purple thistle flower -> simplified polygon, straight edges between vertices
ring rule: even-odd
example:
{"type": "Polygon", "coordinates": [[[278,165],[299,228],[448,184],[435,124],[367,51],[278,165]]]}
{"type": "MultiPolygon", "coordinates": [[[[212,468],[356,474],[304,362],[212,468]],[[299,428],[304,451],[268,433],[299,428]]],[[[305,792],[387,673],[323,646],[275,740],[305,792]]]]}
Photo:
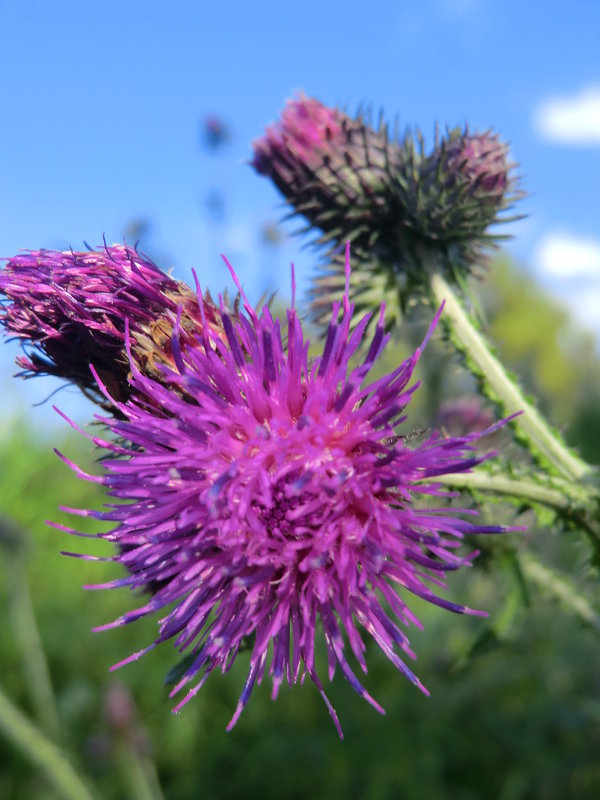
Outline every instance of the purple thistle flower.
{"type": "MultiPolygon", "coordinates": [[[[130,247],[115,244],[96,251],[83,252],[46,250],[26,252],[9,259],[0,273],[0,292],[7,299],[0,307],[0,322],[7,334],[31,346],[31,354],[16,358],[26,377],[43,374],[53,375],[75,383],[86,394],[96,399],[100,398],[96,382],[89,369],[91,363],[115,397],[125,400],[129,395],[130,360],[125,349],[125,320],[129,321],[131,357],[144,372],[160,381],[162,375],[156,364],[172,362],[171,341],[178,308],[182,309],[181,328],[185,339],[188,330],[197,330],[200,323],[196,295],[189,287],[165,274],[149,259],[130,247]]],[[[215,324],[216,313],[209,295],[205,303],[205,317],[209,325],[215,324]]]]}
{"type": "Polygon", "coordinates": [[[462,397],[442,403],[439,409],[438,418],[439,424],[452,435],[461,435],[472,432],[482,432],[490,428],[493,422],[493,415],[491,409],[483,404],[481,399],[475,395],[462,397]]]}
{"type": "MultiPolygon", "coordinates": [[[[313,361],[293,302],[287,313],[287,338],[266,307],[259,316],[249,305],[233,272],[247,312],[233,319],[222,304],[220,314],[225,338],[204,323],[195,342],[180,346],[178,326],[173,337],[174,370],[163,367],[162,382],[151,380],[131,360],[132,399],[114,403],[119,414],[102,420],[116,440],[92,439],[108,452],[101,477],[90,476],[61,456],[82,477],[100,483],[115,500],[105,511],[66,510],[116,524],[111,531],[97,536],[117,545],[120,552],[109,559],[125,565],[127,576],[87,588],[152,588],[150,599],[97,631],[123,625],[150,614],[162,612],[157,640],[112,668],[120,667],[168,640],[188,657],[170,696],[195,682],[173,710],[177,711],[199,690],[212,670],[228,671],[240,650],[252,641],[247,680],[228,729],[236,723],[254,688],[268,672],[273,682],[273,699],[283,681],[293,684],[308,675],[320,691],[341,737],[343,733],[316,668],[316,636],[322,629],[331,681],[338,667],[355,690],[382,714],[383,710],[358,679],[352,661],[366,673],[364,633],[372,637],[391,662],[420,690],[428,692],[404,660],[414,657],[404,627],[420,624],[406,603],[410,593],[457,613],[481,614],[437,595],[446,572],[470,565],[474,554],[458,554],[464,534],[504,532],[505,528],[485,526],[461,518],[470,511],[437,507],[436,498],[449,496],[439,485],[424,480],[469,469],[484,460],[471,446],[479,434],[447,439],[433,433],[416,445],[397,432],[416,385],[409,385],[422,348],[391,373],[367,384],[367,376],[388,342],[381,313],[366,356],[357,366],[351,366],[370,317],[363,318],[351,332],[353,309],[348,297],[350,273],[347,255],[344,303],[335,302],[323,352],[313,361]]],[[[202,319],[205,307],[199,291],[198,302],[202,319]]],[[[98,377],[99,388],[110,396],[98,377]]]]}

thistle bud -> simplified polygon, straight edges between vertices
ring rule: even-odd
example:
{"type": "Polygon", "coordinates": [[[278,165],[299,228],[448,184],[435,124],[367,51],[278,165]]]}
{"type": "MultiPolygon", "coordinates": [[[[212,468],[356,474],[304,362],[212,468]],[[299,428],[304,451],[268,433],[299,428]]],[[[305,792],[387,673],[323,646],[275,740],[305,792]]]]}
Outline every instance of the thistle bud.
{"type": "Polygon", "coordinates": [[[422,210],[414,212],[415,225],[424,235],[440,241],[467,240],[475,241],[484,234],[489,225],[501,221],[496,215],[516,199],[512,194],[515,182],[509,173],[513,165],[508,161],[508,147],[492,132],[471,135],[466,131],[456,129],[447,134],[435,147],[431,155],[423,161],[420,171],[420,183],[424,200],[422,210]]]}
{"type": "Polygon", "coordinates": [[[470,183],[470,188],[473,194],[483,201],[487,201],[499,208],[502,204],[503,198],[509,182],[508,178],[509,164],[507,160],[508,149],[506,145],[499,140],[497,135],[492,135],[489,131],[483,134],[464,135],[454,142],[447,148],[447,162],[450,169],[454,168],[465,176],[470,183]]]}
{"type": "Polygon", "coordinates": [[[394,171],[401,154],[396,144],[390,143],[385,125],[376,131],[364,122],[361,116],[354,119],[336,109],[326,107],[317,100],[301,95],[287,102],[280,121],[267,128],[264,136],[253,143],[254,153],[252,165],[259,173],[270,177],[292,207],[292,213],[301,215],[323,232],[318,243],[335,242],[344,238],[353,241],[366,240],[388,214],[386,199],[393,180],[394,171]]]}
{"type": "Polygon", "coordinates": [[[310,227],[321,228],[322,234],[315,243],[327,245],[311,294],[313,318],[323,324],[330,302],[344,288],[343,242],[351,240],[354,266],[350,296],[360,311],[385,303],[386,328],[398,322],[407,304],[427,295],[431,270],[443,272],[452,278],[473,268],[481,259],[483,247],[494,243],[494,236],[487,231],[489,225],[503,220],[497,216],[515,199],[506,146],[492,133],[470,135],[467,131],[454,130],[436,144],[428,156],[421,132],[391,138],[383,122],[375,131],[360,114],[355,119],[301,95],[287,104],[280,121],[268,128],[264,137],[254,143],[254,168],[270,177],[292,207],[292,214],[304,215],[310,227]]]}

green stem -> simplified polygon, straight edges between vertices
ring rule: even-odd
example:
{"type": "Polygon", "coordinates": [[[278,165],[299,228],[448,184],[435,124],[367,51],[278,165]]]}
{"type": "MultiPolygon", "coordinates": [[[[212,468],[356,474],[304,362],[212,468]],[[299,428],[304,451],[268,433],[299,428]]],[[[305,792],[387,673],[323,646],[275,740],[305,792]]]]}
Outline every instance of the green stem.
{"type": "Polygon", "coordinates": [[[528,553],[520,552],[519,557],[519,563],[526,577],[533,581],[543,590],[555,597],[587,624],[594,628],[596,632],[600,633],[600,618],[594,609],[576,589],[563,578],[547,567],[542,564],[535,558],[528,553]]]}
{"type": "Polygon", "coordinates": [[[481,382],[489,395],[502,406],[505,414],[510,415],[516,412],[523,412],[512,423],[534,457],[540,456],[560,474],[568,479],[579,480],[591,474],[593,469],[584,461],[571,452],[527,399],[521,389],[507,373],[465,311],[453,289],[439,272],[431,274],[431,290],[437,304],[445,303],[442,319],[449,330],[453,343],[466,357],[468,366],[481,382]]]}
{"type": "Polygon", "coordinates": [[[483,471],[447,474],[427,479],[423,482],[439,483],[459,489],[485,491],[514,498],[518,498],[550,507],[564,513],[569,513],[573,508],[574,502],[580,503],[583,498],[570,496],[564,483],[552,486],[543,485],[534,481],[511,478],[501,474],[495,474],[483,471]]]}
{"type": "Polygon", "coordinates": [[[74,770],[64,753],[33,724],[0,690],[0,731],[4,733],[8,740],[14,744],[30,762],[42,769],[59,794],[66,800],[93,800],[93,796],[74,770]]]}
{"type": "Polygon", "coordinates": [[[555,478],[546,478],[546,483],[539,483],[535,481],[509,477],[503,474],[490,473],[483,470],[471,472],[448,474],[426,479],[424,482],[442,484],[455,489],[489,492],[499,496],[523,500],[529,503],[543,505],[553,509],[571,522],[579,526],[590,538],[596,547],[600,547],[600,523],[589,513],[594,501],[586,487],[571,482],[555,478]]]}
{"type": "Polygon", "coordinates": [[[11,617],[15,635],[20,648],[23,665],[23,671],[36,715],[47,734],[56,740],[59,736],[60,726],[48,665],[41,640],[33,609],[26,566],[23,555],[19,553],[11,559],[9,568],[11,587],[9,594],[11,617]]]}
{"type": "MultiPolygon", "coordinates": [[[[558,479],[552,479],[552,485],[542,485],[534,481],[510,478],[505,475],[474,471],[469,473],[450,474],[428,479],[424,482],[439,483],[458,489],[484,491],[513,498],[518,498],[552,508],[581,527],[590,537],[596,545],[600,545],[600,525],[586,513],[590,503],[587,491],[569,482],[558,479]]],[[[589,603],[563,578],[537,560],[530,552],[518,551],[518,562],[523,574],[542,589],[556,598],[581,619],[600,633],[600,617],[589,603]]]]}
{"type": "Polygon", "coordinates": [[[128,798],[132,800],[163,800],[163,795],[161,791],[155,766],[149,759],[144,759],[131,744],[125,741],[117,742],[116,761],[123,785],[126,789],[128,798]]]}

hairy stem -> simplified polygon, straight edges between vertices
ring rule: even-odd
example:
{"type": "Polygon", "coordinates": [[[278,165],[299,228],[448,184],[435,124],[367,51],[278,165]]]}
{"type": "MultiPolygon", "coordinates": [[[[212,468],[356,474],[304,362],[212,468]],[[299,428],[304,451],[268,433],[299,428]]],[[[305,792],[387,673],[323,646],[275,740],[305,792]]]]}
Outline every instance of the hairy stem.
{"type": "Polygon", "coordinates": [[[566,519],[581,528],[589,537],[596,547],[600,546],[600,524],[591,511],[596,500],[590,496],[590,490],[574,482],[554,478],[546,479],[545,483],[506,476],[501,473],[495,474],[482,470],[470,472],[449,474],[429,478],[426,482],[443,484],[455,489],[489,492],[499,496],[515,499],[520,499],[528,503],[543,505],[553,509],[566,519]]]}
{"type": "Polygon", "coordinates": [[[506,415],[523,412],[512,422],[520,440],[538,461],[542,461],[558,474],[568,479],[579,480],[592,474],[591,466],[571,452],[529,401],[492,352],[490,346],[476,328],[451,286],[439,272],[433,272],[430,280],[431,290],[436,304],[446,301],[442,320],[454,344],[465,357],[469,368],[480,381],[486,394],[493,400],[501,405],[506,415]]]}
{"type": "MultiPolygon", "coordinates": [[[[444,484],[458,489],[486,491],[501,496],[507,496],[545,505],[567,514],[572,509],[575,499],[565,491],[564,484],[552,485],[544,485],[530,480],[516,479],[500,474],[495,474],[484,471],[475,471],[443,475],[427,479],[427,482],[444,484]]],[[[577,501],[583,500],[578,496],[577,501]]]]}
{"type": "Polygon", "coordinates": [[[528,553],[520,552],[519,557],[519,562],[525,576],[536,584],[544,591],[558,600],[585,623],[593,628],[596,632],[600,634],[600,617],[584,597],[565,579],[549,568],[539,562],[535,557],[528,553]]]}

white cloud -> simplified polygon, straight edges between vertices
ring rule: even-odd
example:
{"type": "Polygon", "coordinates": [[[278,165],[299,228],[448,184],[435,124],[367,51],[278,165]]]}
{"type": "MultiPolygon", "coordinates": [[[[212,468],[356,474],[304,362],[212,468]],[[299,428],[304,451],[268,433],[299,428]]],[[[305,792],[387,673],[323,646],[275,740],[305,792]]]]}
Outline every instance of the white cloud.
{"type": "Polygon", "coordinates": [[[600,85],[591,85],[572,96],[549,98],[538,105],[534,112],[534,124],[539,134],[544,138],[560,144],[580,146],[600,146],[600,85]]]}
{"type": "Polygon", "coordinates": [[[579,324],[594,331],[600,339],[600,284],[571,293],[565,299],[567,304],[571,309],[579,324]]]}
{"type": "Polygon", "coordinates": [[[600,240],[592,238],[581,238],[565,233],[555,233],[547,235],[541,240],[534,253],[534,264],[543,276],[557,279],[568,279],[597,278],[600,287],[600,240]]]}

